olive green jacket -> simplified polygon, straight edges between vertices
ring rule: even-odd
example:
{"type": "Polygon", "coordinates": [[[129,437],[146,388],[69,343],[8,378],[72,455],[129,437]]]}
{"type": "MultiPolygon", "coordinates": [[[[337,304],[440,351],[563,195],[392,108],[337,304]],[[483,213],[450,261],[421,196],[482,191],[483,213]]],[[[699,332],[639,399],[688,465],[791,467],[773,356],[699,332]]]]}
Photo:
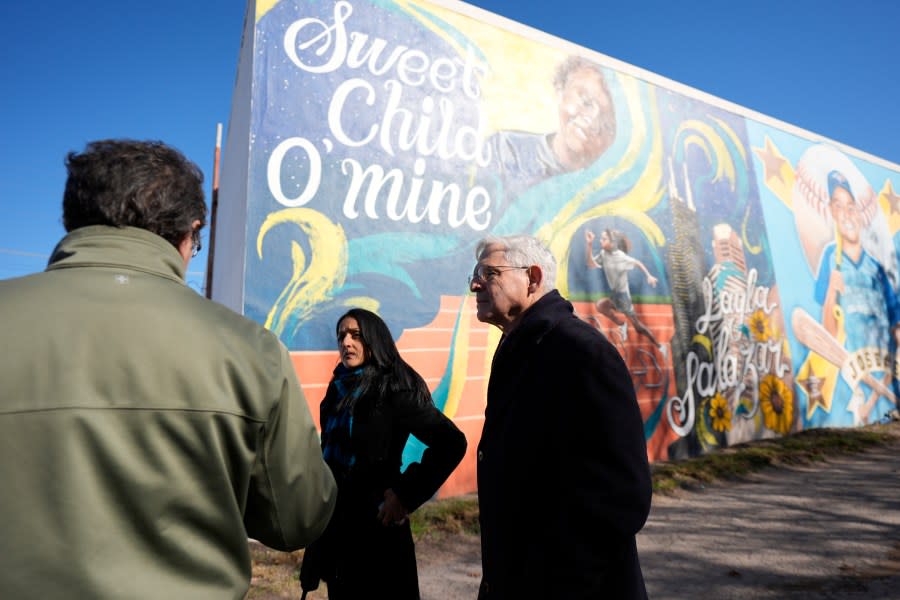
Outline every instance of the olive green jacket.
{"type": "Polygon", "coordinates": [[[249,536],[279,550],[293,550],[309,544],[323,531],[333,509],[337,487],[321,456],[318,436],[285,346],[265,328],[199,295],[184,284],[184,261],[172,245],[144,229],[93,226],[73,231],[57,245],[46,272],[0,282],[0,336],[4,347],[0,374],[0,598],[121,598],[204,599],[243,598],[250,584],[249,536]]]}

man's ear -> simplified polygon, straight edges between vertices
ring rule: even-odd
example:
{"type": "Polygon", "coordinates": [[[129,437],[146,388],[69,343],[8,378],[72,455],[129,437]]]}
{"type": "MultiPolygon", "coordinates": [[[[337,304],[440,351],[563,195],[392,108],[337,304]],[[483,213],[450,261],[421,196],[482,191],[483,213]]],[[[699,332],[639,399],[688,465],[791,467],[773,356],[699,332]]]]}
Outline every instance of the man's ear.
{"type": "Polygon", "coordinates": [[[178,252],[182,256],[186,268],[192,257],[192,232],[187,232],[177,247],[178,252]]]}
{"type": "Polygon", "coordinates": [[[192,227],[191,231],[187,232],[177,247],[177,250],[184,260],[186,269],[193,255],[193,232],[202,226],[202,222],[199,220],[194,220],[192,223],[192,227]]]}
{"type": "Polygon", "coordinates": [[[543,288],[543,280],[544,276],[542,268],[537,265],[530,265],[526,272],[529,279],[529,284],[528,289],[529,293],[535,293],[543,288]]]}

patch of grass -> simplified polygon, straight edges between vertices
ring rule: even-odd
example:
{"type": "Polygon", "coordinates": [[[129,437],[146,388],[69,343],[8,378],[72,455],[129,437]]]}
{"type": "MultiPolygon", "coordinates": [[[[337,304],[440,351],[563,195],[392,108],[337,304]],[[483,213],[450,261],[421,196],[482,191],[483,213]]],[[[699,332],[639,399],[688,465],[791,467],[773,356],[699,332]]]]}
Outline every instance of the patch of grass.
{"type": "Polygon", "coordinates": [[[862,429],[817,429],[807,430],[785,437],[754,441],[718,450],[703,456],[677,461],[656,462],[651,465],[654,492],[668,494],[683,488],[691,488],[721,480],[734,479],[768,467],[783,465],[803,465],[824,460],[830,456],[861,452],[869,448],[887,443],[897,437],[884,426],[872,426],[862,429]]]}
{"type": "Polygon", "coordinates": [[[479,535],[478,508],[477,496],[473,495],[464,496],[429,502],[423,505],[411,515],[411,528],[415,539],[419,539],[426,535],[436,536],[464,534],[479,535]]]}

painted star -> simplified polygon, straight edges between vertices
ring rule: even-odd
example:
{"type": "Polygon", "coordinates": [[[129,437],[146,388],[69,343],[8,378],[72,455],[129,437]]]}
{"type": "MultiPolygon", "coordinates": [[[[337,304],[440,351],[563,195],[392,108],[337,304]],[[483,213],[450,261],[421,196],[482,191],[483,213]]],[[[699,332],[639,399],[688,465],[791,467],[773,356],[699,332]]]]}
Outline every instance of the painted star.
{"type": "Polygon", "coordinates": [[[766,181],[774,178],[779,180],[783,183],[785,183],[782,173],[782,168],[787,162],[780,154],[777,149],[768,137],[765,138],[765,149],[756,148],[752,149],[763,162],[764,168],[764,177],[766,181]]]}
{"type": "Polygon", "coordinates": [[[807,418],[810,418],[817,407],[821,407],[826,413],[830,413],[830,402],[823,397],[822,388],[825,383],[825,379],[818,377],[810,365],[806,379],[798,380],[798,382],[806,392],[808,397],[807,418]]]}
{"type": "Polygon", "coordinates": [[[889,178],[886,182],[881,194],[888,203],[890,207],[890,214],[900,213],[900,195],[894,193],[891,180],[889,178]]]}

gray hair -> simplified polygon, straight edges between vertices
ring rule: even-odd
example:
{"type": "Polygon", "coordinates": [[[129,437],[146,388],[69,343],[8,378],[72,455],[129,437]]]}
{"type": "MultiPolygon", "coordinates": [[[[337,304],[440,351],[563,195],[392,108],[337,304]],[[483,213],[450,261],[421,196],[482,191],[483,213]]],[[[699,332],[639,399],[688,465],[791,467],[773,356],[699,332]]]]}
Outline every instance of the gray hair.
{"type": "Polygon", "coordinates": [[[510,266],[530,266],[535,265],[540,267],[543,273],[542,289],[546,292],[552,291],[556,288],[555,284],[557,267],[556,260],[545,244],[535,237],[523,234],[500,236],[489,235],[478,242],[475,252],[476,260],[480,260],[482,254],[487,247],[494,245],[501,247],[504,252],[505,259],[510,266]]]}

